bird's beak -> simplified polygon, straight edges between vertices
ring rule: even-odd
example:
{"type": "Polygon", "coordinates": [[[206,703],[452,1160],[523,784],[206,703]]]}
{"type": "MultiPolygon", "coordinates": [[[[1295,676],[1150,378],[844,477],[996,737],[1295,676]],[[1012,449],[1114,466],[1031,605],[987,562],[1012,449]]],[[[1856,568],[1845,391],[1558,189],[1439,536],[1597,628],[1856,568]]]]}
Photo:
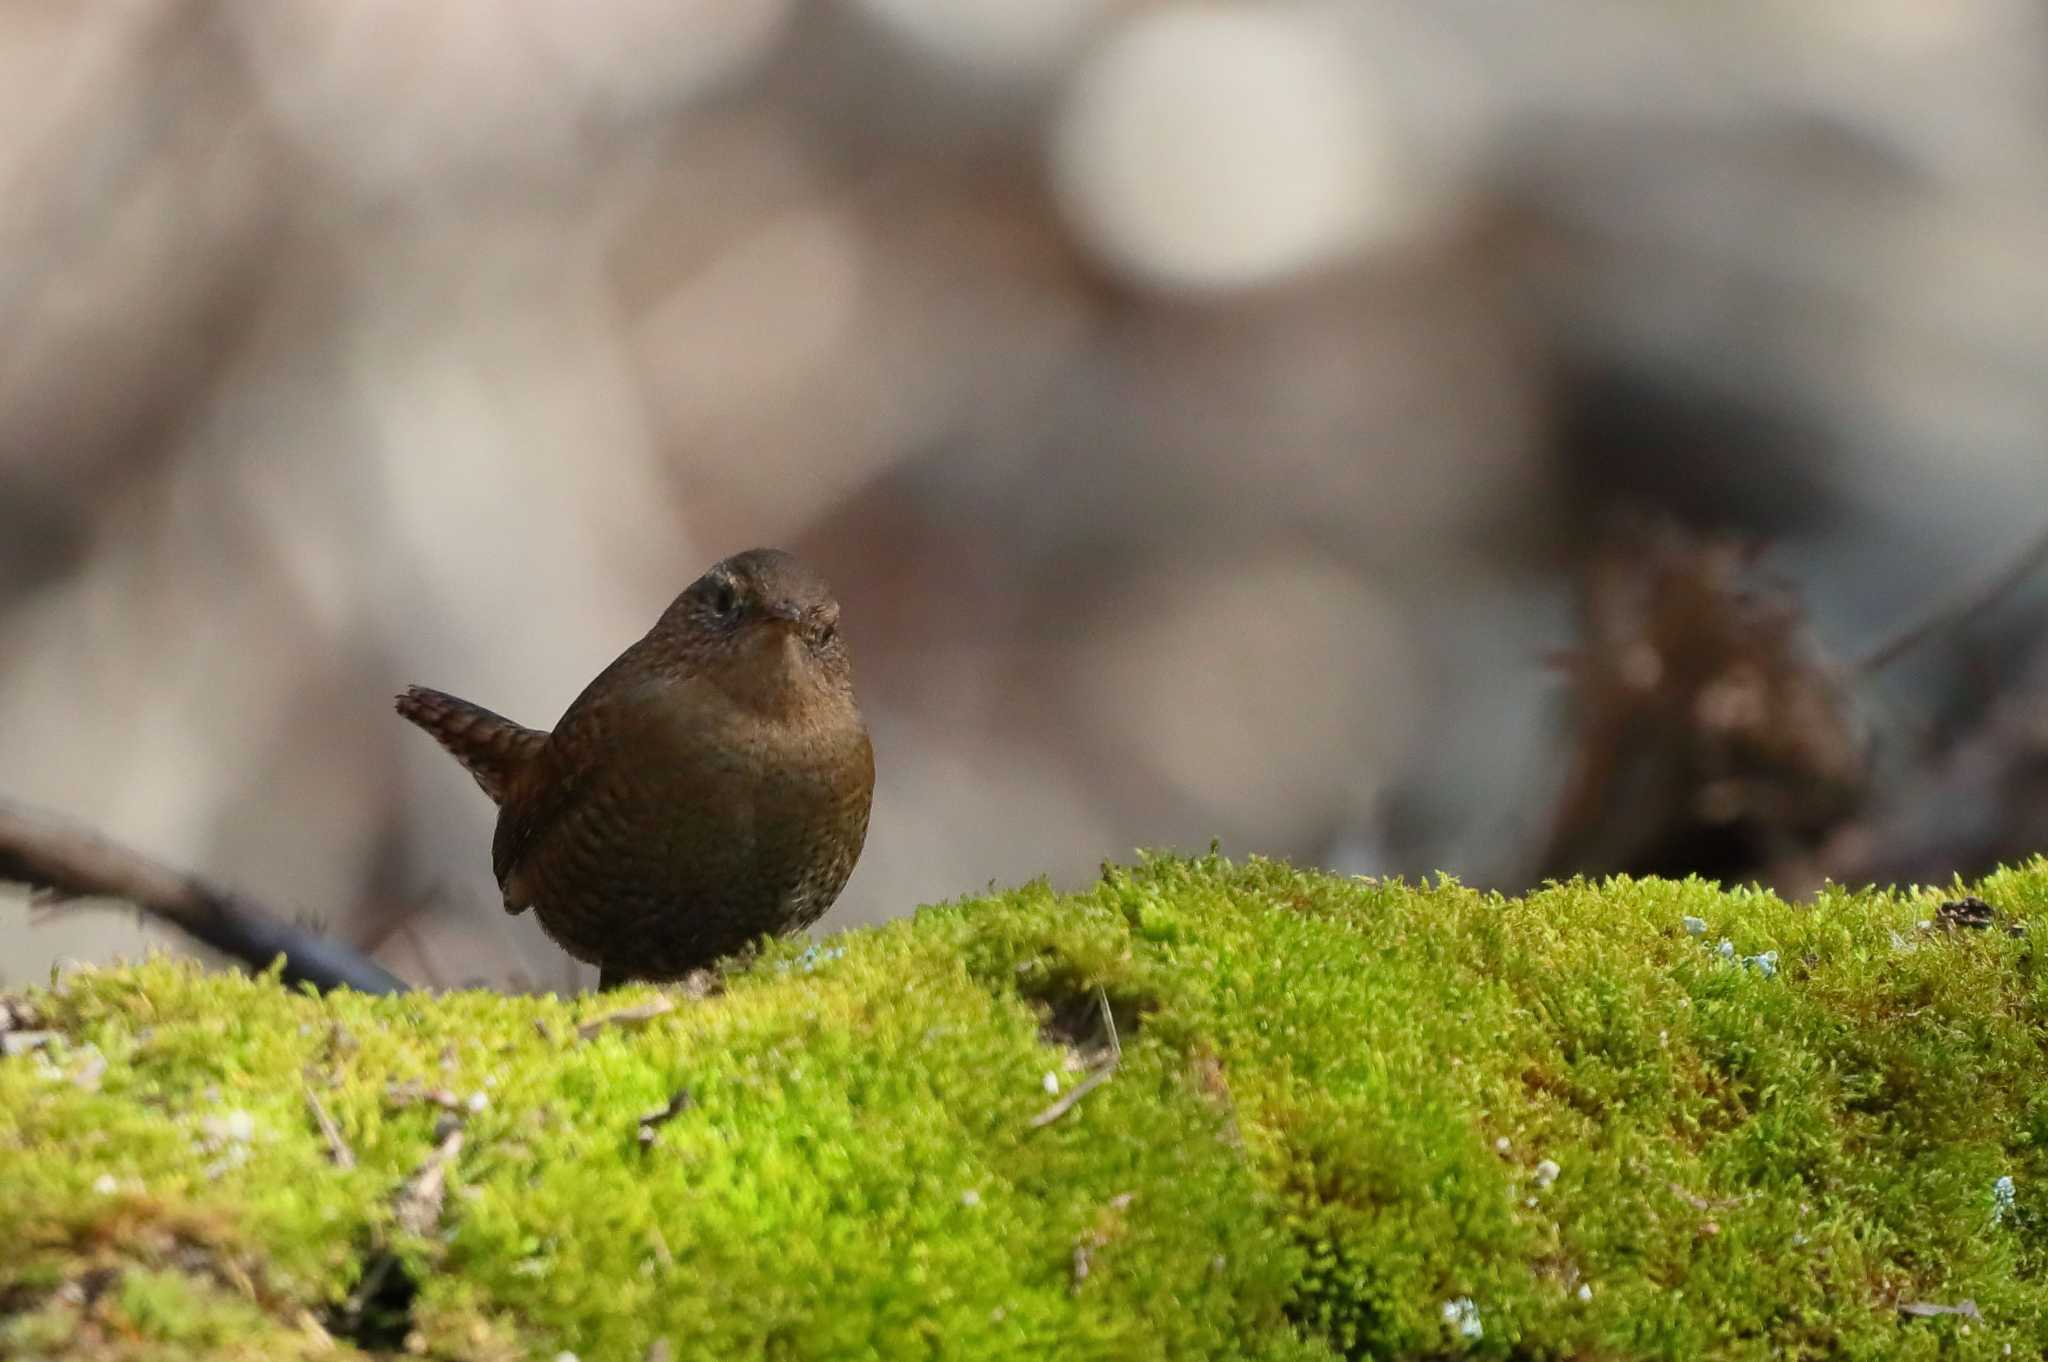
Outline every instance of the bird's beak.
{"type": "Polygon", "coordinates": [[[764,613],[768,619],[793,625],[802,623],[803,618],[801,610],[795,605],[788,603],[778,603],[766,607],[764,613]]]}

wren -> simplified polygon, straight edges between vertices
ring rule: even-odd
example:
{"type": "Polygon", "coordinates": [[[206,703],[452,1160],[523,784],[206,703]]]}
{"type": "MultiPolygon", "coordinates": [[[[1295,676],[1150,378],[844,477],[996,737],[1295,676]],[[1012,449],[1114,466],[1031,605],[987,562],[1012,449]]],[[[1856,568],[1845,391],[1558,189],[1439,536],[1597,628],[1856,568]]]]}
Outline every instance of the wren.
{"type": "Polygon", "coordinates": [[[839,896],[865,843],[875,777],[871,743],[855,697],[837,603],[824,580],[784,551],[755,548],[720,561],[678,596],[651,629],[584,688],[551,732],[528,728],[465,700],[417,686],[397,698],[397,711],[447,748],[500,808],[492,848],[494,871],[510,914],[532,908],[546,932],[572,956],[599,966],[601,989],[632,979],[671,980],[741,950],[763,935],[794,933],[818,919],[839,896]]]}

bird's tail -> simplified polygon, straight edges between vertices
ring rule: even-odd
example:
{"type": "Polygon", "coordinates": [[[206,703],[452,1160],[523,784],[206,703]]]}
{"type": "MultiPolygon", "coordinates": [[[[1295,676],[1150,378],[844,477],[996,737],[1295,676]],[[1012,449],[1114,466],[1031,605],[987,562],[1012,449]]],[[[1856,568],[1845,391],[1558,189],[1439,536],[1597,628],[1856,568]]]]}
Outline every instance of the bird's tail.
{"type": "Polygon", "coordinates": [[[503,804],[521,772],[535,759],[549,736],[545,731],[526,728],[482,707],[436,690],[414,686],[396,698],[397,713],[430,734],[464,766],[494,803],[503,804]]]}

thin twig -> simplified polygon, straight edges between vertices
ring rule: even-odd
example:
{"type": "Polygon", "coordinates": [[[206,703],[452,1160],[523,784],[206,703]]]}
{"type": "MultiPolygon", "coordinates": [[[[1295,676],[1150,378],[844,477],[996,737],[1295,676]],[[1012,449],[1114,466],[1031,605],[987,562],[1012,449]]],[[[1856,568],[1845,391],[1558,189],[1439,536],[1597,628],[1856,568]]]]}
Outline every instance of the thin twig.
{"type": "Polygon", "coordinates": [[[579,1039],[587,1041],[611,1026],[631,1027],[640,1025],[675,1009],[675,1002],[665,994],[646,1003],[594,1018],[579,1025],[578,1030],[579,1039]]]}
{"type": "Polygon", "coordinates": [[[1946,1316],[1960,1316],[1974,1320],[1982,1320],[1982,1315],[1974,1299],[1966,1299],[1956,1304],[1948,1304],[1917,1301],[1899,1304],[1898,1309],[1900,1314],[1913,1318],[1932,1318],[1946,1316]]]}
{"type": "Polygon", "coordinates": [[[1071,1110],[1090,1092],[1108,1080],[1120,1066],[1122,1055],[1119,1037],[1105,989],[1098,984],[1098,1001],[1110,1046],[1110,1054],[1095,1070],[1051,1105],[1033,1117],[1028,1124],[1031,1129],[1041,1128],[1057,1120],[1071,1110]]]}
{"type": "Polygon", "coordinates": [[[357,1287],[343,1305],[342,1313],[349,1319],[359,1321],[367,1309],[369,1301],[380,1291],[393,1269],[400,1265],[395,1254],[385,1251],[375,1254],[368,1262],[357,1287]]]}
{"type": "Polygon", "coordinates": [[[354,1169],[356,1161],[339,1128],[314,1091],[309,1086],[305,1094],[307,1103],[327,1143],[334,1164],[344,1171],[354,1169]]]}
{"type": "Polygon", "coordinates": [[[1117,1068],[1117,1060],[1112,1057],[1054,1103],[1033,1117],[1028,1124],[1033,1129],[1041,1128],[1059,1119],[1079,1103],[1081,1099],[1111,1077],[1117,1068]]]}
{"type": "Polygon", "coordinates": [[[452,1122],[449,1128],[422,1164],[403,1186],[394,1204],[394,1215],[400,1227],[415,1234],[428,1235],[438,1228],[445,1199],[447,1170],[461,1151],[465,1137],[461,1124],[452,1122]]]}
{"type": "Polygon", "coordinates": [[[637,1139],[643,1148],[651,1147],[658,1138],[658,1128],[694,1106],[692,1094],[686,1089],[678,1089],[662,1107],[642,1115],[639,1119],[637,1139]]]}
{"type": "Polygon", "coordinates": [[[344,987],[367,993],[388,994],[406,991],[405,983],[348,945],[321,937],[250,900],[169,867],[56,817],[0,800],[0,882],[24,883],[37,892],[37,902],[55,904],[95,898],[122,900],[178,928],[204,944],[260,969],[283,957],[282,977],[287,984],[309,983],[322,990],[344,987]]]}
{"type": "Polygon", "coordinates": [[[1115,1061],[1120,1063],[1122,1056],[1120,1041],[1112,1010],[1104,986],[1098,985],[1097,989],[1099,1006],[1115,1061]]]}
{"type": "Polygon", "coordinates": [[[460,1114],[468,1110],[468,1104],[452,1090],[444,1087],[430,1087],[416,1080],[403,1080],[388,1084],[385,1091],[385,1100],[389,1105],[402,1108],[418,1103],[428,1103],[449,1112],[460,1114]]]}
{"type": "Polygon", "coordinates": [[[1854,663],[1853,672],[1864,676],[1881,670],[1933,636],[1961,624],[2003,600],[2048,564],[2048,526],[2043,527],[2008,564],[1991,576],[1959,592],[1927,612],[1921,618],[1873,647],[1854,663]]]}

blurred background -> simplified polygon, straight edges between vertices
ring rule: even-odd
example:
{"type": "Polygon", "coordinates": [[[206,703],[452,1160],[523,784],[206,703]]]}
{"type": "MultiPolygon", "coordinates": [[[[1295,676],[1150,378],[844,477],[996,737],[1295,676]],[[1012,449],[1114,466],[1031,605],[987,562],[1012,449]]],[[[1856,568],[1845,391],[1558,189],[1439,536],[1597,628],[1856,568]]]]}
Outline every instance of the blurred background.
{"type": "MultiPolygon", "coordinates": [[[[490,805],[451,760],[390,712],[391,693],[419,681],[543,727],[713,559],[764,542],[811,558],[839,590],[881,771],[868,851],[827,929],[1043,874],[1071,886],[1139,847],[1205,848],[1515,888],[1570,870],[1695,870],[1805,892],[1823,876],[1941,878],[2048,847],[2048,713],[2041,582],[1974,597],[2048,522],[2048,9],[2030,0],[1613,0],[618,0],[174,0],[94,7],[0,0],[0,795],[53,809],[360,943],[410,979],[556,989],[590,982],[532,924],[503,915],[489,872],[490,805]],[[1895,661],[1873,653],[1944,600],[1968,604],[1895,661]]],[[[30,910],[0,897],[0,983],[179,940],[115,910],[30,910]]]]}

